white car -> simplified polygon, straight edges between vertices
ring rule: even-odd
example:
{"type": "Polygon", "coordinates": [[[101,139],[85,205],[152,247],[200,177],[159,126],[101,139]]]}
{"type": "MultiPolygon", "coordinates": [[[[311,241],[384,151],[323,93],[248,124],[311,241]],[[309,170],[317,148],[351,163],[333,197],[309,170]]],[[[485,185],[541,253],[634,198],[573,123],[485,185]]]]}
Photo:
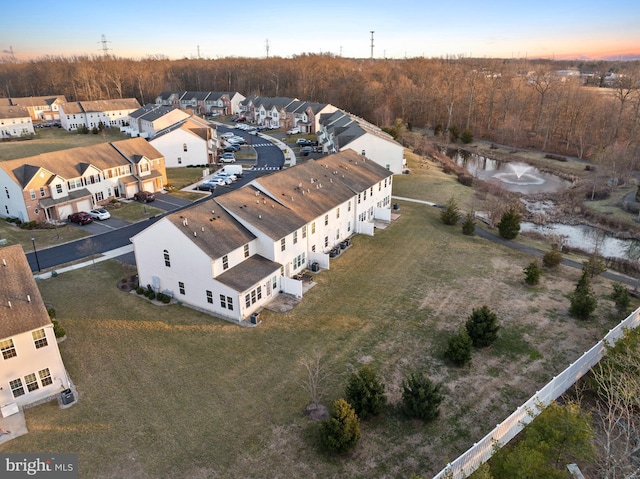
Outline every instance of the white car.
{"type": "Polygon", "coordinates": [[[90,210],[88,213],[92,218],[97,219],[102,221],[103,220],[109,219],[111,216],[109,212],[106,209],[102,208],[97,208],[90,210]]]}
{"type": "Polygon", "coordinates": [[[246,140],[243,137],[235,136],[234,137],[228,138],[226,141],[231,144],[240,144],[238,145],[246,144],[246,140]]]}
{"type": "Polygon", "coordinates": [[[293,135],[300,134],[300,129],[297,127],[291,129],[286,132],[289,135],[293,135]]]}
{"type": "Polygon", "coordinates": [[[225,132],[220,135],[220,138],[225,139],[231,138],[231,137],[235,136],[233,132],[225,132]]]}

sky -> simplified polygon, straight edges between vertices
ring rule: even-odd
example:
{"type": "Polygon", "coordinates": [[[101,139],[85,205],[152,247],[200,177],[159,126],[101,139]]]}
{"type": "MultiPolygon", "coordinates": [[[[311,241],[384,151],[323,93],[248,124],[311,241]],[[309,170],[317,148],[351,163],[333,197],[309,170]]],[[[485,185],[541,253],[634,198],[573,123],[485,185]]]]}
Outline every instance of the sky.
{"type": "Polygon", "coordinates": [[[640,59],[640,0],[539,0],[535,1],[461,0],[454,2],[427,0],[324,0],[317,1],[245,0],[222,2],[218,0],[187,0],[180,2],[139,0],[96,2],[69,0],[32,0],[26,3],[13,1],[4,3],[0,15],[0,57],[12,56],[21,61],[47,56],[101,55],[106,51],[112,56],[138,59],[151,56],[163,56],[168,58],[289,57],[306,53],[321,53],[356,58],[372,57],[371,40],[373,34],[373,58],[386,58],[462,56],[466,57],[588,59],[626,59],[630,56],[640,59]]]}

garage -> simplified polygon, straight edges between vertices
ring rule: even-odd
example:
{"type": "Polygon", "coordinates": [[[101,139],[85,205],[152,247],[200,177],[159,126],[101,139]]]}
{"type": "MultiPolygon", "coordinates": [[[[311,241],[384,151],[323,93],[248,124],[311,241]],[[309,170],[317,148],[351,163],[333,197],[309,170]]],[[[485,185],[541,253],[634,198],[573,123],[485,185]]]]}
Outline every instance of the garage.
{"type": "Polygon", "coordinates": [[[58,207],[57,212],[58,210],[59,219],[63,221],[66,221],[68,216],[72,213],[73,213],[73,209],[72,205],[68,204],[66,205],[62,205],[58,207]]]}
{"type": "Polygon", "coordinates": [[[76,203],[77,211],[88,211],[93,208],[92,207],[91,201],[88,199],[85,200],[81,200],[76,203]]]}

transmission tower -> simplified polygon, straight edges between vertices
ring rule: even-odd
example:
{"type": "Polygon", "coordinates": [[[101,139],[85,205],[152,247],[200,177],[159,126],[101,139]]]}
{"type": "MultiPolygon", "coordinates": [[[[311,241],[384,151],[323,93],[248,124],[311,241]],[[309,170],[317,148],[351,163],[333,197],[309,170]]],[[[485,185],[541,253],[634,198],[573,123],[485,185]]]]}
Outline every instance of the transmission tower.
{"type": "Polygon", "coordinates": [[[371,51],[371,59],[373,59],[374,41],[374,31],[370,31],[371,35],[371,47],[370,45],[371,51]]]}
{"type": "Polygon", "coordinates": [[[101,51],[102,50],[103,52],[103,54],[106,58],[109,54],[108,53],[108,51],[112,49],[108,47],[108,43],[112,43],[109,41],[107,41],[106,36],[107,35],[103,34],[101,36],[101,41],[97,43],[101,43],[102,45],[101,51]]]}

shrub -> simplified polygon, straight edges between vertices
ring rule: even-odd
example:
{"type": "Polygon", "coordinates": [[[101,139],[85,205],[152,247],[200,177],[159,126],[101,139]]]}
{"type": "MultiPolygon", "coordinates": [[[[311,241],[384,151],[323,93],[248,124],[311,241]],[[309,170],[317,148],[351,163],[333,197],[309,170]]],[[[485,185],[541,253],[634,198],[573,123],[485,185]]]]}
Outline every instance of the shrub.
{"type": "Polygon", "coordinates": [[[361,436],[358,417],[354,409],[346,400],[341,398],[335,401],[332,405],[330,416],[321,426],[321,433],[322,441],[327,449],[332,452],[339,453],[344,453],[352,449],[357,443],[361,436]]]}
{"type": "Polygon", "coordinates": [[[57,314],[55,309],[51,307],[52,308],[47,308],[47,312],[50,319],[55,319],[57,314]]]}
{"type": "Polygon", "coordinates": [[[475,233],[475,229],[476,223],[474,218],[474,214],[472,212],[468,212],[466,216],[464,221],[462,224],[462,231],[464,235],[473,236],[475,233]]]}
{"type": "Polygon", "coordinates": [[[57,338],[61,338],[65,336],[66,334],[66,330],[61,326],[57,320],[52,320],[53,328],[55,337],[57,338]]]}
{"type": "Polygon", "coordinates": [[[473,344],[471,339],[466,330],[462,329],[459,333],[449,338],[447,348],[445,351],[445,358],[452,362],[457,366],[463,366],[469,364],[472,358],[472,350],[473,344]]]}
{"type": "Polygon", "coordinates": [[[541,269],[539,265],[537,260],[535,260],[524,268],[525,280],[526,284],[531,286],[539,284],[541,273],[541,269]]]}
{"type": "Polygon", "coordinates": [[[345,395],[347,400],[353,407],[357,415],[363,420],[380,414],[384,408],[387,400],[384,394],[385,386],[378,380],[374,371],[368,366],[364,366],[356,372],[352,374],[346,387],[345,395]]]}
{"type": "Polygon", "coordinates": [[[520,230],[520,226],[521,216],[514,207],[510,207],[502,216],[500,221],[497,225],[499,232],[500,236],[506,239],[512,240],[516,238],[520,230]]]}
{"type": "Polygon", "coordinates": [[[465,144],[469,144],[473,142],[474,138],[472,133],[469,129],[465,129],[462,133],[460,137],[461,141],[465,144]]]}
{"type": "Polygon", "coordinates": [[[500,327],[498,323],[497,315],[493,312],[485,305],[480,308],[474,309],[468,319],[465,325],[467,331],[472,341],[474,347],[481,348],[490,346],[497,338],[497,333],[500,327]]]}
{"type": "Polygon", "coordinates": [[[440,217],[442,222],[446,225],[456,225],[460,218],[460,213],[455,199],[452,196],[447,203],[446,207],[441,212],[440,217]]]}
{"type": "Polygon", "coordinates": [[[37,226],[37,222],[35,221],[27,221],[29,222],[25,222],[19,223],[19,227],[22,229],[26,229],[31,230],[36,228],[37,226]]]}
{"type": "Polygon", "coordinates": [[[458,182],[464,186],[468,186],[469,187],[473,186],[473,176],[472,176],[468,174],[467,174],[462,173],[458,174],[458,182]]]}
{"type": "Polygon", "coordinates": [[[97,134],[99,133],[99,129],[95,126],[94,126],[91,131],[93,134],[97,134]]]}
{"type": "Polygon", "coordinates": [[[544,267],[549,268],[555,268],[561,264],[562,260],[562,254],[557,248],[553,248],[553,249],[544,254],[542,262],[544,267]]]}
{"type": "Polygon", "coordinates": [[[588,272],[585,270],[577,284],[575,290],[569,295],[570,303],[569,313],[578,319],[584,320],[588,319],[595,310],[597,306],[597,299],[592,289],[590,284],[588,272]]]}
{"type": "Polygon", "coordinates": [[[621,313],[625,313],[630,305],[630,297],[628,291],[626,287],[620,283],[615,282],[617,283],[613,283],[613,292],[611,295],[611,299],[614,301],[617,311],[621,313]]]}
{"type": "Polygon", "coordinates": [[[452,143],[453,143],[457,142],[460,137],[460,133],[459,129],[456,125],[452,125],[449,130],[449,138],[452,143]]]}
{"type": "Polygon", "coordinates": [[[165,304],[169,304],[171,300],[171,297],[167,295],[164,295],[162,299],[162,302],[165,304]]]}
{"type": "Polygon", "coordinates": [[[589,256],[588,260],[583,262],[584,269],[588,274],[592,278],[602,273],[607,270],[605,262],[602,257],[594,253],[589,256]]]}
{"type": "Polygon", "coordinates": [[[413,373],[402,383],[402,395],[401,410],[407,417],[420,419],[424,421],[430,421],[439,417],[439,407],[444,398],[440,391],[441,385],[433,382],[421,373],[413,373]]]}

